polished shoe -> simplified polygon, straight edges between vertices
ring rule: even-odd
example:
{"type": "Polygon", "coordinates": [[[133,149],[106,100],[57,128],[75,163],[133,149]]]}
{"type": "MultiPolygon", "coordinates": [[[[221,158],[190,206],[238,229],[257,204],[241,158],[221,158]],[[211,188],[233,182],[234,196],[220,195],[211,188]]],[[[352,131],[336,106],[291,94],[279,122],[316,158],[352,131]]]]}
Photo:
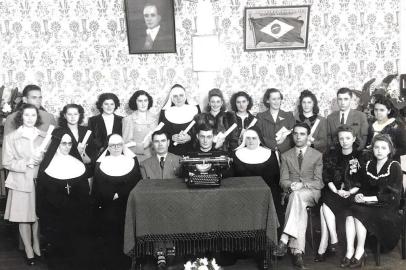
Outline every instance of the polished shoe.
{"type": "Polygon", "coordinates": [[[362,267],[366,265],[366,253],[364,252],[362,256],[361,256],[359,260],[354,257],[352,258],[351,263],[349,267],[352,268],[358,268],[362,267]]]}
{"type": "Polygon", "coordinates": [[[338,246],[338,242],[337,242],[333,244],[330,244],[328,247],[329,256],[330,255],[335,255],[337,251],[338,246]]]}
{"type": "Polygon", "coordinates": [[[284,257],[282,256],[286,255],[287,251],[287,244],[283,243],[285,242],[279,241],[279,243],[273,251],[273,255],[279,257],[284,257]]]}
{"type": "Polygon", "coordinates": [[[351,262],[352,259],[347,258],[345,255],[344,257],[341,261],[340,266],[341,268],[345,268],[350,266],[351,262]]]}
{"type": "Polygon", "coordinates": [[[33,257],[34,258],[30,258],[26,257],[25,260],[27,265],[32,266],[36,265],[35,264],[35,258],[33,257]]]}
{"type": "Polygon", "coordinates": [[[321,254],[317,253],[314,259],[314,262],[324,262],[326,259],[326,253],[321,254]]]}
{"type": "Polygon", "coordinates": [[[293,265],[297,268],[301,269],[305,269],[303,259],[303,255],[302,253],[298,253],[293,255],[293,265]]]}

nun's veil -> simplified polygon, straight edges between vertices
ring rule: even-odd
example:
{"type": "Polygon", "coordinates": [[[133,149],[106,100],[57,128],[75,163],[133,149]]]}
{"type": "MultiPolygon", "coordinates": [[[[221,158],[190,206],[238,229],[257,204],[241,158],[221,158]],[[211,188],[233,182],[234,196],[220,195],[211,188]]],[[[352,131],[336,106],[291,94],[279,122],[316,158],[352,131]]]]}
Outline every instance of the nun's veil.
{"type": "MultiPolygon", "coordinates": [[[[257,126],[254,126],[249,128],[245,131],[251,130],[257,133],[260,142],[259,146],[261,146],[268,149],[265,145],[264,140],[262,134],[260,130],[257,126]]],[[[237,150],[246,147],[245,143],[246,139],[246,131],[243,136],[242,143],[234,150],[237,150]]]]}
{"type": "MultiPolygon", "coordinates": [[[[43,173],[49,165],[54,157],[58,149],[63,136],[66,134],[71,137],[73,143],[73,141],[74,141],[72,137],[68,132],[68,131],[62,128],[58,128],[60,129],[55,129],[52,134],[51,141],[51,142],[46,152],[45,152],[43,160],[40,165],[39,169],[39,173],[43,173]]],[[[73,146],[68,154],[75,158],[81,161],[81,157],[76,147],[73,146]]]]}

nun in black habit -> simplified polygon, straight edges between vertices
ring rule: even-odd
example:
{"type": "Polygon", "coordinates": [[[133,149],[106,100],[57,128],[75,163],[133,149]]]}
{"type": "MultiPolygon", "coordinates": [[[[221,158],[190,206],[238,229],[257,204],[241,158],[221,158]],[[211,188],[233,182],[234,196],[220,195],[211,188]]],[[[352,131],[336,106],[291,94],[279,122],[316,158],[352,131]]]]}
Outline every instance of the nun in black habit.
{"type": "Polygon", "coordinates": [[[46,245],[46,250],[45,257],[47,261],[49,269],[91,269],[91,260],[90,247],[91,241],[89,236],[91,209],[90,190],[86,168],[76,148],[72,147],[73,143],[73,139],[69,133],[65,130],[60,129],[53,132],[51,142],[45,154],[39,169],[37,184],[37,210],[40,221],[40,230],[45,239],[46,245]]]}

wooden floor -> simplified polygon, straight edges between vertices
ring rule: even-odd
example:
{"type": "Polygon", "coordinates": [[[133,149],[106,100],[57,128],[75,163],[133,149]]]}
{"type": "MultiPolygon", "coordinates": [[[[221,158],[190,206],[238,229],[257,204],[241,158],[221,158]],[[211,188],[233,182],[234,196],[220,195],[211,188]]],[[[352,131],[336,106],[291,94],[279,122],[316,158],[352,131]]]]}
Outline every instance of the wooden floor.
{"type": "MultiPolygon", "coordinates": [[[[4,209],[4,200],[0,200],[0,270],[22,270],[26,269],[37,270],[48,270],[46,264],[41,262],[32,267],[27,266],[23,258],[24,253],[18,250],[17,235],[16,227],[4,221],[1,210],[4,209]]],[[[381,267],[376,267],[373,253],[369,250],[367,250],[367,266],[362,269],[377,269],[384,270],[388,269],[399,270],[406,270],[406,260],[401,260],[401,255],[400,242],[399,245],[392,251],[390,253],[381,255],[381,267]]],[[[344,247],[340,247],[341,252],[335,257],[328,258],[326,262],[320,263],[314,263],[311,247],[308,247],[305,259],[306,268],[319,270],[330,269],[339,269],[339,263],[344,247]]],[[[232,266],[224,267],[225,270],[252,270],[257,269],[256,262],[252,259],[247,259],[243,260],[238,260],[236,264],[232,266]]],[[[292,265],[291,258],[288,254],[282,260],[278,260],[276,265],[278,269],[295,269],[292,265]]],[[[168,270],[178,270],[183,269],[183,263],[181,262],[169,268],[168,270]]],[[[145,270],[155,269],[155,265],[152,263],[147,263],[144,268],[145,270]]]]}

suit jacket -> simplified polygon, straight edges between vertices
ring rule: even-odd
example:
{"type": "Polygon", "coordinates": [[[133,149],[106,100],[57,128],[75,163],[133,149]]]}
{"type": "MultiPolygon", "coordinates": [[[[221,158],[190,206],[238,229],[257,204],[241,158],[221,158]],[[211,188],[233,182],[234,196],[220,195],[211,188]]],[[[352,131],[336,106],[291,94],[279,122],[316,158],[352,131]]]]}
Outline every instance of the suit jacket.
{"type": "MultiPolygon", "coordinates": [[[[47,131],[50,125],[57,127],[57,123],[53,115],[43,110],[39,110],[39,115],[41,118],[42,124],[37,128],[43,131],[47,131]]],[[[16,129],[14,124],[14,120],[18,112],[14,112],[7,117],[4,126],[4,136],[5,136],[16,129]]]]}
{"type": "MultiPolygon", "coordinates": [[[[26,192],[33,192],[34,188],[34,183],[33,178],[37,178],[38,169],[39,165],[32,168],[27,167],[28,161],[33,155],[30,141],[31,140],[23,136],[20,128],[5,136],[3,144],[2,162],[4,167],[9,171],[5,184],[5,186],[11,189],[26,192]]],[[[33,142],[34,149],[40,146],[45,137],[46,133],[37,129],[38,134],[33,142]]]]}
{"type": "MultiPolygon", "coordinates": [[[[362,112],[355,110],[351,109],[348,115],[347,120],[345,124],[352,127],[360,143],[358,150],[363,150],[365,147],[367,139],[369,126],[366,114],[362,112]]],[[[333,111],[327,118],[327,126],[328,146],[333,149],[338,143],[337,133],[336,135],[337,130],[340,125],[340,111],[333,111]]]]}
{"type": "Polygon", "coordinates": [[[169,179],[178,178],[180,171],[180,157],[171,153],[168,153],[165,160],[163,172],[161,169],[158,158],[155,154],[149,158],[140,163],[140,168],[143,179],[169,179]]]}
{"type": "Polygon", "coordinates": [[[322,168],[323,170],[322,154],[318,151],[310,147],[309,146],[304,154],[301,169],[299,169],[299,165],[298,160],[296,153],[296,149],[295,147],[282,154],[281,160],[280,179],[280,184],[283,190],[287,192],[290,187],[291,183],[296,182],[302,182],[306,188],[320,190],[325,186],[322,180],[322,168]]]}
{"type": "Polygon", "coordinates": [[[145,28],[140,35],[133,35],[129,37],[130,50],[134,46],[135,50],[133,49],[130,51],[138,52],[142,51],[155,52],[175,52],[176,50],[175,43],[175,39],[173,31],[171,32],[165,25],[161,24],[160,29],[153,42],[153,47],[149,50],[144,49],[145,42],[147,37],[145,28]]]}
{"type": "MultiPolygon", "coordinates": [[[[88,127],[92,132],[92,136],[96,147],[98,152],[104,147],[106,147],[108,143],[107,138],[107,131],[103,118],[101,114],[97,115],[89,118],[88,123],[88,127]]],[[[113,134],[117,134],[122,135],[122,117],[114,114],[114,120],[112,132],[113,134]]]]}
{"type": "Polygon", "coordinates": [[[283,127],[289,130],[292,129],[295,124],[295,120],[292,112],[286,112],[282,110],[279,111],[276,122],[274,120],[269,110],[257,114],[257,120],[256,126],[260,129],[266,146],[273,150],[277,149],[282,153],[288,150],[294,146],[292,136],[288,135],[285,140],[285,141],[278,145],[277,144],[275,138],[275,134],[283,127]]]}

